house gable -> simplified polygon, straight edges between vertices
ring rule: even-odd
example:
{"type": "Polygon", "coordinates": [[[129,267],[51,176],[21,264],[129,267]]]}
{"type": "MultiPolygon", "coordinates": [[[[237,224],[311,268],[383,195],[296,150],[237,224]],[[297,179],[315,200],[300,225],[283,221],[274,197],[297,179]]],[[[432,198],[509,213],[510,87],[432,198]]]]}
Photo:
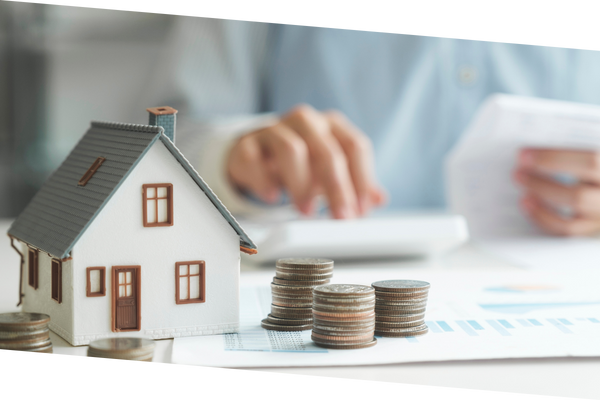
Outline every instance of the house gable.
{"type": "Polygon", "coordinates": [[[176,330],[191,326],[237,326],[239,309],[239,237],[195,182],[171,155],[162,141],[156,141],[142,158],[136,168],[126,179],[77,243],[73,249],[74,298],[78,299],[74,305],[74,337],[82,337],[100,333],[111,334],[110,327],[112,312],[111,302],[115,293],[113,273],[116,267],[139,266],[141,277],[141,325],[139,334],[151,336],[173,334],[176,330]],[[173,185],[173,226],[143,227],[143,184],[168,183],[173,185]],[[202,261],[205,266],[205,302],[196,304],[177,304],[176,293],[176,273],[177,263],[202,261]],[[87,297],[86,289],[87,281],[86,270],[90,267],[106,267],[106,297],[87,297]]]}
{"type": "Polygon", "coordinates": [[[240,238],[240,250],[251,253],[256,253],[256,247],[237,222],[171,141],[164,135],[162,127],[104,122],[92,122],[91,127],[62,164],[46,182],[10,228],[7,234],[59,258],[66,258],[76,243],[125,179],[136,166],[140,159],[156,141],[160,140],[213,204],[240,238]],[[99,156],[105,160],[85,185],[78,184],[99,156]]]}

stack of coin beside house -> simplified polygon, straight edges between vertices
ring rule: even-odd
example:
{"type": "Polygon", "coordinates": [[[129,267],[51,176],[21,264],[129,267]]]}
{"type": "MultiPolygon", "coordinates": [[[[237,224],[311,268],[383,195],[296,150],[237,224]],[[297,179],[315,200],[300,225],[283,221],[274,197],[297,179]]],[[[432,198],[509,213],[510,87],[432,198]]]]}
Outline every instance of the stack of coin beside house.
{"type": "Polygon", "coordinates": [[[375,335],[383,337],[406,337],[426,334],[428,330],[427,326],[424,321],[424,317],[430,284],[428,282],[412,280],[387,280],[373,283],[372,286],[375,290],[376,303],[375,306],[376,319],[375,330],[375,335]]]}
{"type": "Polygon", "coordinates": [[[266,319],[262,319],[261,326],[266,329],[280,331],[296,331],[311,330],[313,321],[312,314],[313,288],[317,286],[327,284],[332,276],[334,263],[329,259],[307,258],[289,258],[276,260],[276,274],[271,285],[272,299],[271,312],[266,319]]]}
{"type": "Polygon", "coordinates": [[[8,313],[0,314],[0,349],[52,353],[52,344],[49,337],[49,330],[48,326],[50,319],[49,315],[36,313],[16,312],[18,313],[8,313]]]}
{"type": "Polygon", "coordinates": [[[317,346],[333,349],[359,349],[374,346],[377,342],[374,337],[375,323],[375,293],[372,287],[362,285],[340,284],[331,284],[317,287],[313,290],[313,326],[311,338],[317,346]]]}
{"type": "Polygon", "coordinates": [[[88,357],[110,358],[127,360],[148,361],[152,361],[155,345],[154,341],[141,338],[134,338],[122,337],[120,338],[99,339],[90,343],[88,349],[88,357]]]}

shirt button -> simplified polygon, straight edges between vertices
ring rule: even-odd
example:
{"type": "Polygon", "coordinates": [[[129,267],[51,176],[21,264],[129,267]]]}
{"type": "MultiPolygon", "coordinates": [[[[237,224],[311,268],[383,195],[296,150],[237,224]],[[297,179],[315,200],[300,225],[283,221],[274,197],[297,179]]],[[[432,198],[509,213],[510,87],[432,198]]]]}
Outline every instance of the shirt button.
{"type": "Polygon", "coordinates": [[[458,75],[459,81],[462,85],[468,86],[474,84],[477,78],[477,69],[474,67],[466,65],[459,67],[458,75]]]}

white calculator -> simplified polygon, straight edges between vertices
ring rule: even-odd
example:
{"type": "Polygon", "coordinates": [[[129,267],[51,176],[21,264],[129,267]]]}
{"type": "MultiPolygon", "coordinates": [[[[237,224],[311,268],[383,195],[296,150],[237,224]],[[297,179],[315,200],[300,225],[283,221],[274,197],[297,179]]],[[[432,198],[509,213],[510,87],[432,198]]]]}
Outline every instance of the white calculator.
{"type": "Polygon", "coordinates": [[[442,253],[454,248],[466,242],[469,236],[465,219],[459,215],[437,213],[439,214],[382,214],[372,217],[349,220],[336,220],[324,218],[261,222],[246,220],[239,221],[242,226],[258,247],[258,253],[243,260],[258,263],[270,262],[279,258],[296,257],[319,257],[336,259],[367,259],[424,256],[442,253]]]}

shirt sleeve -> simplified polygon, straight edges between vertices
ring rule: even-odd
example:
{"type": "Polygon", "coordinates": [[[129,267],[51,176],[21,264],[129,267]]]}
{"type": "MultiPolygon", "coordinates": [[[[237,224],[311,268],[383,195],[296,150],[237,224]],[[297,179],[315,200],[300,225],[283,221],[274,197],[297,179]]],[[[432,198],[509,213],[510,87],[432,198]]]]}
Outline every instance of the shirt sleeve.
{"type": "Polygon", "coordinates": [[[277,122],[277,115],[270,113],[265,113],[208,120],[201,122],[184,122],[178,125],[178,147],[197,170],[205,181],[233,214],[245,216],[254,216],[280,208],[286,207],[283,205],[278,206],[266,205],[254,200],[237,190],[227,177],[227,163],[228,155],[238,138],[252,131],[266,127],[277,122]]]}
{"type": "Polygon", "coordinates": [[[273,114],[261,113],[262,87],[267,76],[265,63],[270,34],[269,24],[250,22],[197,18],[178,18],[170,33],[168,49],[157,65],[157,75],[148,89],[148,97],[153,103],[170,105],[179,110],[177,122],[176,145],[220,199],[233,214],[248,216],[263,213],[274,208],[239,192],[229,181],[226,170],[227,157],[236,140],[242,135],[274,123],[278,117],[273,114]]]}

